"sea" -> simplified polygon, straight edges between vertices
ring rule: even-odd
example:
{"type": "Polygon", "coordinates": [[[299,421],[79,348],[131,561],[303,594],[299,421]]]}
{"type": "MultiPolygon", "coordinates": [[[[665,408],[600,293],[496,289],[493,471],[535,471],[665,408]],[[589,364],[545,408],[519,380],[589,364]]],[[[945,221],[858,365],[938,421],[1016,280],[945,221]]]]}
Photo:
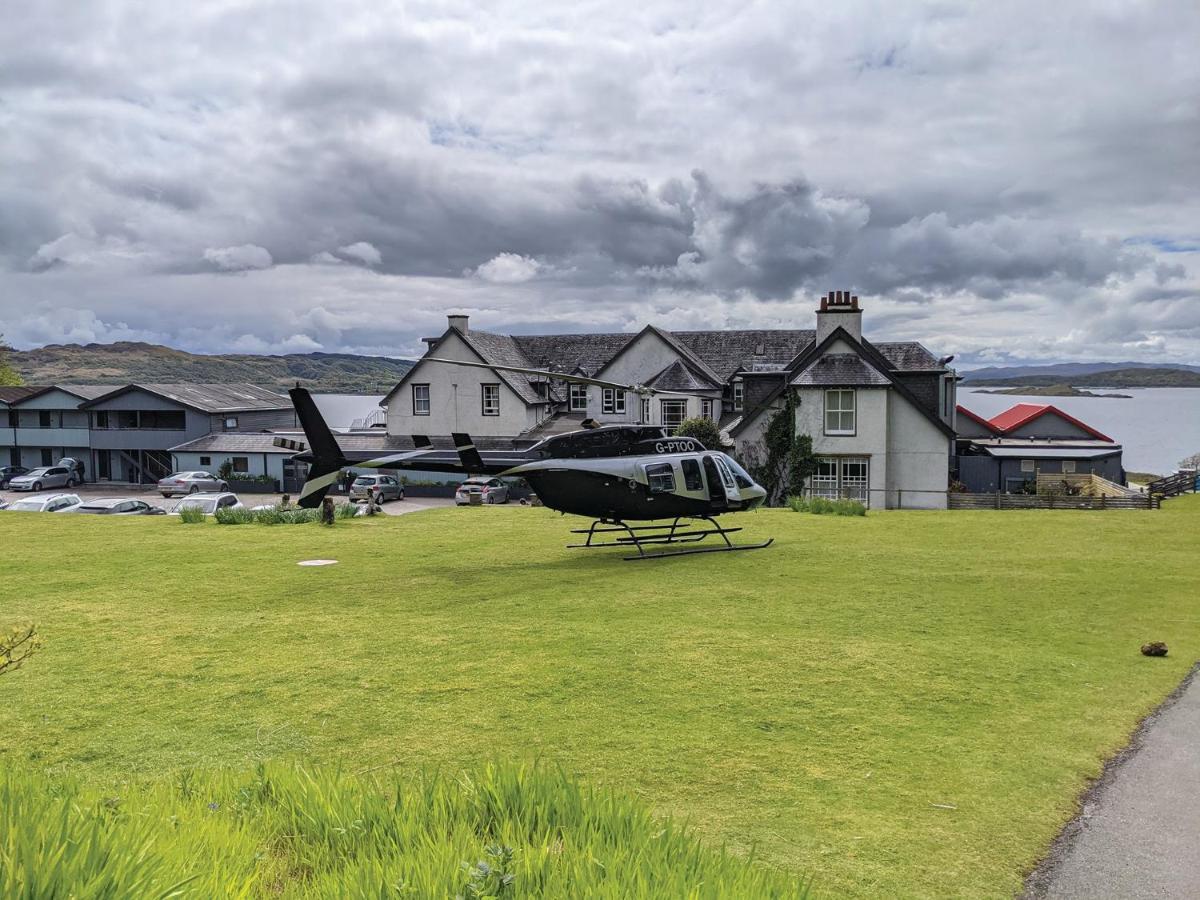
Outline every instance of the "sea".
{"type": "Polygon", "coordinates": [[[1200,452],[1200,388],[1079,388],[1097,393],[1129,394],[1129,398],[1053,397],[980,393],[991,388],[971,388],[960,384],[957,403],[988,419],[1019,402],[1052,404],[1112,438],[1123,446],[1123,465],[1127,471],[1172,474],[1183,458],[1200,452]]]}
{"type": "MultiPolygon", "coordinates": [[[[1046,397],[981,393],[981,389],[959,386],[958,403],[987,419],[1020,402],[1051,403],[1123,444],[1123,465],[1130,471],[1166,474],[1174,472],[1180,459],[1200,452],[1200,388],[1082,388],[1096,392],[1128,394],[1131,398],[1046,397]]],[[[313,397],[332,428],[348,428],[355,419],[364,418],[378,408],[383,395],[319,394],[313,397]]]]}

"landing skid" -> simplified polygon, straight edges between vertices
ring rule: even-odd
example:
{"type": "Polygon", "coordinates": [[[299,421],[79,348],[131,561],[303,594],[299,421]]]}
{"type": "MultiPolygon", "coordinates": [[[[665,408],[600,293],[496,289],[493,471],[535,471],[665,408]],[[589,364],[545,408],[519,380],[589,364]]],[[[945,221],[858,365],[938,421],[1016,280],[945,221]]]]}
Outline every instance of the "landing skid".
{"type": "Polygon", "coordinates": [[[619,520],[598,519],[587,529],[573,529],[571,533],[588,535],[586,541],[567,547],[587,549],[616,546],[636,549],[639,555],[622,557],[627,561],[719,552],[730,552],[765,548],[773,544],[773,538],[760,543],[750,544],[733,544],[728,535],[742,531],[742,527],[724,528],[709,516],[684,517],[680,516],[669,525],[630,526],[619,520]],[[725,546],[698,547],[647,553],[645,547],[655,545],[670,545],[698,543],[713,535],[721,537],[725,546]],[[617,532],[624,534],[612,540],[595,540],[596,536],[617,532]],[[710,527],[696,527],[699,522],[706,523],[710,527]],[[680,525],[686,518],[687,524],[680,525]]]}

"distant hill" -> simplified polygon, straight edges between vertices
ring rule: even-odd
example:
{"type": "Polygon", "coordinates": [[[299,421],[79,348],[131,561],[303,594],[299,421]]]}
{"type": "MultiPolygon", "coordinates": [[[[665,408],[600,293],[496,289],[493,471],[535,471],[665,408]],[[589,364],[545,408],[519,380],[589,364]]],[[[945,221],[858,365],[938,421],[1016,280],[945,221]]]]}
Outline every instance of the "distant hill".
{"type": "MultiPolygon", "coordinates": [[[[1013,379],[1045,376],[1054,380],[1038,382],[1045,384],[1061,383],[1068,380],[1078,381],[1078,376],[1136,369],[1167,369],[1188,371],[1200,373],[1200,366],[1163,363],[1147,363],[1129,361],[1125,362],[1068,363],[1041,365],[987,367],[961,373],[965,383],[999,383],[995,379],[1013,379]]],[[[1022,384],[1035,383],[1022,380],[1022,384]]]]}
{"type": "Polygon", "coordinates": [[[387,393],[414,364],[412,360],[330,353],[303,353],[280,355],[224,354],[216,355],[195,354],[159,345],[136,342],[119,342],[110,344],[57,344],[26,351],[8,351],[9,362],[29,384],[74,383],[80,384],[163,383],[220,383],[247,382],[270,388],[288,388],[298,381],[305,387],[324,393],[387,393]]]}
{"type": "MultiPolygon", "coordinates": [[[[1159,368],[1141,367],[1094,371],[1071,377],[1069,383],[1074,386],[1126,388],[1141,387],[1200,387],[1200,368],[1159,368]]],[[[970,378],[965,381],[966,386],[1029,387],[1061,387],[1066,384],[1061,373],[1000,378],[970,378]]]]}

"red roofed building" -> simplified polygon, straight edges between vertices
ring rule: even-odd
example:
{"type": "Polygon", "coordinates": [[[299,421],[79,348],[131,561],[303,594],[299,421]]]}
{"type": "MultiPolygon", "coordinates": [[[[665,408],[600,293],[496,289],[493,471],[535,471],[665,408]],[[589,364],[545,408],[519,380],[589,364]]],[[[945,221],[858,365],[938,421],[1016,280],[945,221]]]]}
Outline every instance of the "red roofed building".
{"type": "Polygon", "coordinates": [[[972,492],[1024,492],[1039,474],[1093,474],[1120,484],[1125,484],[1121,446],[1110,437],[1051,404],[1018,403],[988,420],[962,406],[957,406],[956,427],[957,434],[954,478],[972,492]]]}

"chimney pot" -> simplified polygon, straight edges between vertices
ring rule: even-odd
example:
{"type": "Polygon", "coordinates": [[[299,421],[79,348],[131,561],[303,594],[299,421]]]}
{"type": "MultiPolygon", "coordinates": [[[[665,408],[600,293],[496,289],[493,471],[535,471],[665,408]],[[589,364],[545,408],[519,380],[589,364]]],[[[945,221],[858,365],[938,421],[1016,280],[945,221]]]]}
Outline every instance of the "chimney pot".
{"type": "Polygon", "coordinates": [[[454,328],[463,333],[467,333],[469,316],[465,314],[448,314],[448,328],[454,328]]]}

